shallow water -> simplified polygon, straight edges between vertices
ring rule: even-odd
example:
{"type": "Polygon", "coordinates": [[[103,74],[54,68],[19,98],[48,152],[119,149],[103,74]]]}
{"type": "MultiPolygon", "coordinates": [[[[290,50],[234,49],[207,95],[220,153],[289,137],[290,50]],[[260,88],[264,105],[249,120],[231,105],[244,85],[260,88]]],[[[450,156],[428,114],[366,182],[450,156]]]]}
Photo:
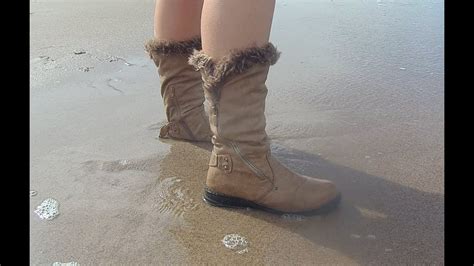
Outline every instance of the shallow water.
{"type": "Polygon", "coordinates": [[[165,119],[155,67],[143,50],[143,42],[152,35],[153,1],[60,2],[36,1],[31,2],[31,122],[30,183],[37,195],[30,198],[31,206],[30,264],[50,265],[54,261],[75,262],[82,264],[266,264],[275,265],[302,264],[442,264],[444,257],[444,163],[443,159],[444,145],[444,22],[442,1],[320,1],[286,0],[277,3],[271,38],[273,43],[283,52],[279,62],[271,68],[268,81],[269,92],[266,107],[268,133],[272,140],[272,153],[296,172],[333,180],[343,193],[340,209],[326,216],[308,217],[271,215],[251,210],[231,210],[209,207],[201,199],[211,145],[197,145],[156,139],[160,126],[165,119]],[[52,197],[60,202],[61,215],[44,222],[33,211],[43,201],[42,197],[52,197]],[[248,250],[239,253],[224,247],[223,237],[233,233],[245,237],[249,244],[248,250]]]}

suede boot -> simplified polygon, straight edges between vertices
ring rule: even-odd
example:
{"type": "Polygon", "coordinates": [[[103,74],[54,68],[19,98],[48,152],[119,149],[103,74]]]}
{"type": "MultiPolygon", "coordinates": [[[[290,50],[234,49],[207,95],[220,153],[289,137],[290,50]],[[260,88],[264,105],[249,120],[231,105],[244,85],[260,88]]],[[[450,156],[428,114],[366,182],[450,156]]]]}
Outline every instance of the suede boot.
{"type": "Polygon", "coordinates": [[[329,181],[305,176],[295,173],[284,166],[271,154],[268,137],[265,130],[266,122],[264,113],[267,88],[265,84],[270,65],[275,64],[279,57],[279,51],[270,43],[265,46],[250,48],[233,52],[217,61],[211,58],[202,52],[197,51],[189,58],[189,63],[202,72],[204,92],[210,104],[210,111],[209,118],[212,134],[213,151],[211,155],[203,199],[211,205],[225,207],[248,207],[280,214],[285,213],[315,214],[324,213],[334,208],[340,202],[340,194],[333,183],[329,181]]]}
{"type": "Polygon", "coordinates": [[[159,137],[181,140],[196,141],[203,141],[210,142],[211,135],[208,118],[205,112],[203,103],[205,99],[202,88],[202,81],[200,73],[195,71],[188,63],[188,58],[194,49],[201,49],[201,42],[200,38],[195,38],[190,40],[177,42],[173,41],[169,41],[151,40],[146,43],[145,48],[157,67],[160,78],[161,88],[161,93],[164,103],[166,115],[168,123],[160,129],[159,137]]]}

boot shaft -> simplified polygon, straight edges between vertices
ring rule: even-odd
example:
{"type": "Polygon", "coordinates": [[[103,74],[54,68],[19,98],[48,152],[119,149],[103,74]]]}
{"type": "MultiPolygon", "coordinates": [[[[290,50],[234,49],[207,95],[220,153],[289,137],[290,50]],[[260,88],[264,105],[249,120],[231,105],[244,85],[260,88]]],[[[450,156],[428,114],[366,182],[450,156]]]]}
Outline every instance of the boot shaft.
{"type": "Polygon", "coordinates": [[[160,78],[160,87],[168,123],[160,130],[160,137],[169,138],[204,141],[209,141],[211,135],[208,120],[205,113],[203,103],[205,99],[202,84],[201,74],[188,64],[188,59],[194,49],[201,49],[201,42],[199,38],[195,38],[187,41],[169,41],[151,40],[144,46],[157,67],[160,78]]]}
{"type": "Polygon", "coordinates": [[[230,149],[245,156],[263,155],[269,151],[269,141],[265,130],[266,124],[265,113],[265,102],[267,94],[267,88],[265,84],[269,70],[270,65],[275,63],[279,57],[279,53],[271,43],[263,47],[246,49],[229,55],[216,62],[202,52],[195,52],[189,61],[194,66],[202,73],[204,92],[209,103],[209,117],[211,129],[213,136],[214,150],[218,153],[225,153],[225,149],[230,149]]]}
{"type": "Polygon", "coordinates": [[[265,130],[266,126],[266,120],[264,115],[265,109],[265,101],[267,93],[267,89],[265,82],[269,68],[268,66],[255,66],[239,76],[222,83],[222,88],[226,89],[214,90],[205,89],[205,93],[206,97],[210,103],[210,121],[211,129],[216,139],[238,143],[240,147],[246,146],[245,153],[260,153],[268,151],[268,138],[265,130]]]}

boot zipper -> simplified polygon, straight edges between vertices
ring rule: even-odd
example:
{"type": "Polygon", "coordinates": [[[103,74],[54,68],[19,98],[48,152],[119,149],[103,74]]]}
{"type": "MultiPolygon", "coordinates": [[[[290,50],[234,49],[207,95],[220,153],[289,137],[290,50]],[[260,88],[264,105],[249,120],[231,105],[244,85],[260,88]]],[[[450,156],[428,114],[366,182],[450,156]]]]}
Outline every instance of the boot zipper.
{"type": "MultiPolygon", "coordinates": [[[[270,180],[262,171],[252,164],[249,160],[245,158],[236,144],[232,141],[230,141],[230,143],[233,149],[240,158],[250,169],[253,172],[259,177],[263,179],[267,179],[270,180]]],[[[215,121],[215,125],[217,133],[216,135],[218,135],[218,117],[217,104],[214,104],[210,107],[215,110],[214,111],[216,116],[215,121]]]]}
{"type": "Polygon", "coordinates": [[[255,174],[261,178],[264,178],[269,179],[261,170],[252,164],[249,160],[245,158],[236,144],[232,141],[230,143],[232,147],[237,154],[241,159],[255,174]]]}

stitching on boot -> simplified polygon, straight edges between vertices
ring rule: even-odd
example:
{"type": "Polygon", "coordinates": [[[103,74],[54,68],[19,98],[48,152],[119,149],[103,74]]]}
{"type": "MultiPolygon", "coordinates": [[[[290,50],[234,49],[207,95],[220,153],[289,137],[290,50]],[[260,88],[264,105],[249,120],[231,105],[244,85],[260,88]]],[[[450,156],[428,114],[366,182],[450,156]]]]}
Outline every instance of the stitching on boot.
{"type": "Polygon", "coordinates": [[[198,70],[203,71],[208,87],[208,89],[217,87],[229,76],[245,72],[247,70],[256,65],[272,65],[276,63],[281,53],[277,49],[271,42],[261,47],[252,47],[240,50],[232,50],[229,55],[225,56],[217,61],[212,58],[201,51],[195,50],[189,58],[188,62],[198,70]]]}
{"type": "Polygon", "coordinates": [[[161,55],[170,55],[174,54],[176,55],[180,54],[189,55],[196,49],[200,50],[202,46],[200,36],[195,37],[188,40],[180,41],[161,40],[155,39],[148,40],[145,44],[145,50],[152,58],[152,54],[161,55]]]}

